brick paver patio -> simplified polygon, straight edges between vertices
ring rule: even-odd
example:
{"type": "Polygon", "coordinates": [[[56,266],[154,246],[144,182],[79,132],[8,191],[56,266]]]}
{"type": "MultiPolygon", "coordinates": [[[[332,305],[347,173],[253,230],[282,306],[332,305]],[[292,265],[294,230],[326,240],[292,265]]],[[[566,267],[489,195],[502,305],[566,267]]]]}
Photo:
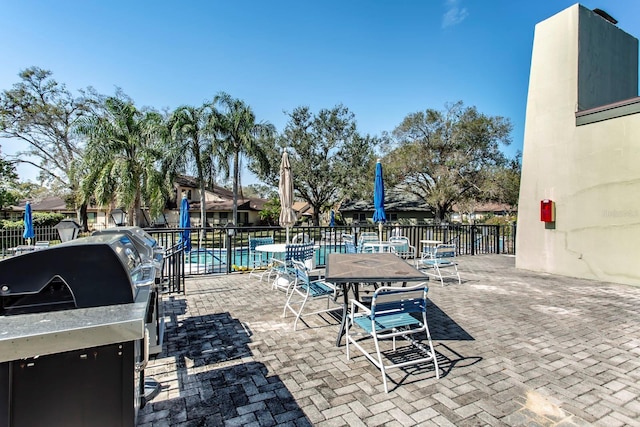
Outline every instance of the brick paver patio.
{"type": "Polygon", "coordinates": [[[166,303],[168,327],[164,351],[151,362],[145,373],[162,382],[163,391],[140,411],[139,427],[165,426],[378,425],[400,426],[417,425],[456,426],[478,425],[603,426],[640,426],[640,288],[516,270],[513,256],[490,255],[460,258],[463,283],[452,282],[444,287],[433,281],[430,288],[429,324],[441,367],[441,378],[436,380],[432,365],[391,371],[390,393],[384,394],[380,372],[359,354],[347,362],[344,347],[334,347],[339,322],[329,317],[313,316],[292,332],[292,318],[281,318],[285,295],[244,274],[187,279],[186,294],[167,297],[166,303]]]}

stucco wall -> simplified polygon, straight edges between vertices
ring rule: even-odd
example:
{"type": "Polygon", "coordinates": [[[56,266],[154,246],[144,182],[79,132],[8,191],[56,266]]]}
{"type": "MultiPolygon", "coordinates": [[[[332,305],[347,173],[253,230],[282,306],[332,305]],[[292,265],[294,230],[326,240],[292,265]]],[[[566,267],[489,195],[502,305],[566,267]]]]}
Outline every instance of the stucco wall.
{"type": "MultiPolygon", "coordinates": [[[[597,85],[606,78],[608,68],[626,89],[622,93],[637,96],[637,69],[638,47],[636,38],[619,35],[620,29],[596,16],[582,6],[575,5],[537,25],[535,31],[526,117],[518,223],[516,267],[577,277],[640,285],[640,270],[636,266],[640,250],[640,126],[640,114],[628,115],[582,126],[575,126],[579,91],[596,96],[599,90],[586,88],[584,84],[597,85]],[[617,40],[615,49],[608,50],[612,54],[631,57],[637,65],[629,72],[619,72],[610,66],[600,67],[592,63],[601,60],[602,47],[592,44],[599,39],[606,43],[617,40]],[[548,198],[556,202],[556,227],[549,227],[540,221],[540,200],[548,198]],[[590,70],[600,70],[589,79],[578,81],[579,69],[584,73],[590,70]],[[580,43],[580,32],[589,34],[589,43],[580,43]]],[[[611,63],[624,63],[629,58],[619,61],[610,57],[611,63]]]]}

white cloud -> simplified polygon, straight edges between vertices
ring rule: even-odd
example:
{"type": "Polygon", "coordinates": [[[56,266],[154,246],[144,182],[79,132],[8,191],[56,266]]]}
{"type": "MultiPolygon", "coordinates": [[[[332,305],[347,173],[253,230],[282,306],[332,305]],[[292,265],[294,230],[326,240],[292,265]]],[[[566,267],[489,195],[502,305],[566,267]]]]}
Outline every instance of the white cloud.
{"type": "Polygon", "coordinates": [[[468,16],[468,10],[464,7],[460,7],[460,0],[446,0],[445,5],[447,11],[444,13],[442,23],[442,29],[450,26],[456,25],[460,23],[468,16]]]}

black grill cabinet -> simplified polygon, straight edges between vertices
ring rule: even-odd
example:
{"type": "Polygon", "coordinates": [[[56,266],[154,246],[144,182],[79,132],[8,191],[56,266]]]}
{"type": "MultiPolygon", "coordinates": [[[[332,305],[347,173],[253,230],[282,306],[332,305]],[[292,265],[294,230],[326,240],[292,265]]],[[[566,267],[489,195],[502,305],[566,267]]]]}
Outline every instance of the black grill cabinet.
{"type": "Polygon", "coordinates": [[[0,426],[19,427],[50,426],[135,426],[138,409],[144,404],[144,369],[148,356],[148,334],[145,323],[148,318],[156,271],[154,263],[143,260],[132,241],[121,234],[87,237],[0,261],[0,426]]]}

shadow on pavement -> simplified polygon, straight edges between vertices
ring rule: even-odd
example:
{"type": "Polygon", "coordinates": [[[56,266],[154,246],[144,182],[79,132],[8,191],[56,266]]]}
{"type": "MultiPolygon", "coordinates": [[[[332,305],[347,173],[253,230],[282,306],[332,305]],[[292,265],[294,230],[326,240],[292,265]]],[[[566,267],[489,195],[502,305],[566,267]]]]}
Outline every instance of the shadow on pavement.
{"type": "MultiPolygon", "coordinates": [[[[276,425],[293,422],[297,425],[312,425],[278,376],[271,374],[264,364],[246,359],[253,356],[248,345],[251,341],[251,331],[242,323],[226,313],[189,317],[179,322],[175,313],[169,313],[171,321],[166,330],[167,343],[161,357],[175,358],[175,369],[166,366],[167,381],[154,374],[171,397],[164,400],[158,397],[148,403],[140,412],[138,425],[146,426],[161,425],[210,426],[227,425],[276,425]],[[177,373],[177,391],[171,392],[171,378],[175,379],[177,373]]],[[[180,312],[181,308],[177,300],[171,306],[180,312]]]]}
{"type": "Polygon", "coordinates": [[[466,341],[475,340],[472,336],[452,319],[434,303],[430,300],[427,300],[427,320],[432,339],[432,340],[436,341],[451,340],[466,341]]]}

